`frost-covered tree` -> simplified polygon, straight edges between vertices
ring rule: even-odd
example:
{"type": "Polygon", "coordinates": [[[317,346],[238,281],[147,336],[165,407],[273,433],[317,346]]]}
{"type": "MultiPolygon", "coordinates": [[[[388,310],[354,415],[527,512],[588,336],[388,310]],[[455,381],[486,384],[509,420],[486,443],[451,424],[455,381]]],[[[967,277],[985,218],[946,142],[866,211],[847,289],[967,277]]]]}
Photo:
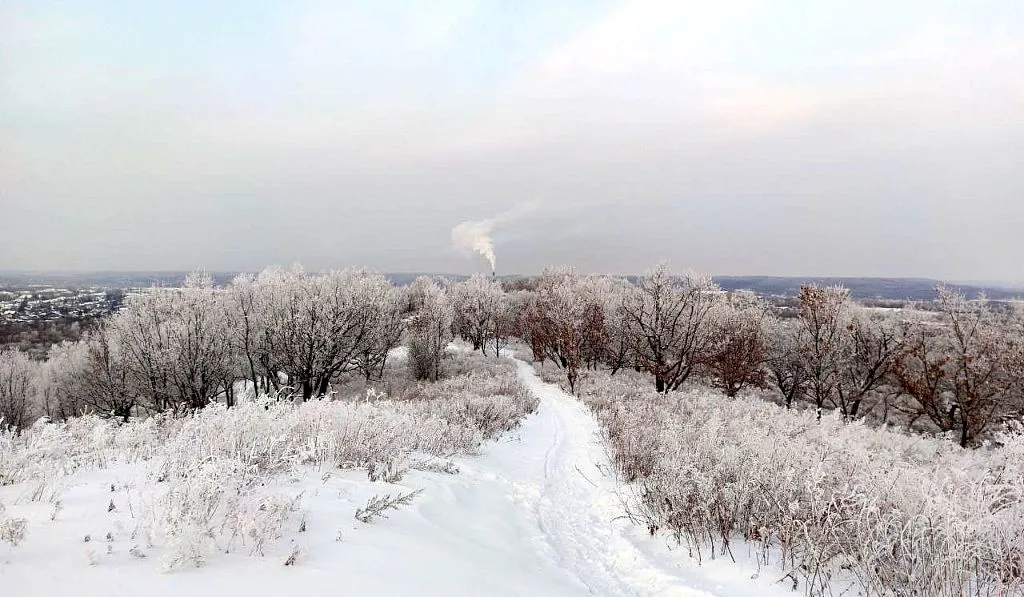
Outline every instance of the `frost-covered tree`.
{"type": "Polygon", "coordinates": [[[939,288],[938,301],[941,317],[939,321],[919,320],[909,332],[905,347],[895,361],[894,371],[902,390],[916,401],[921,412],[942,431],[956,431],[961,447],[969,446],[1004,416],[1017,410],[1023,380],[1019,366],[1020,338],[1011,332],[1012,327],[991,309],[985,300],[969,301],[962,293],[946,288],[939,288]]]}
{"type": "Polygon", "coordinates": [[[806,387],[808,396],[820,411],[833,401],[842,377],[847,342],[846,327],[848,323],[850,306],[849,291],[841,286],[822,287],[815,285],[805,285],[800,288],[799,301],[798,336],[799,350],[807,383],[806,387]]]}
{"type": "Polygon", "coordinates": [[[0,426],[11,426],[18,430],[32,423],[39,414],[34,396],[36,371],[38,367],[24,352],[12,349],[0,350],[0,426]]]}
{"type": "Polygon", "coordinates": [[[904,330],[900,322],[889,316],[858,306],[851,306],[845,329],[844,353],[840,362],[839,382],[836,386],[832,401],[834,406],[846,417],[854,418],[861,414],[861,407],[872,394],[882,391],[889,379],[893,363],[903,346],[904,330]]]}
{"type": "Polygon", "coordinates": [[[173,316],[166,323],[169,327],[169,373],[176,403],[189,409],[202,408],[221,395],[225,395],[229,405],[233,403],[233,386],[232,347],[228,309],[223,294],[213,288],[212,277],[205,273],[197,273],[187,277],[183,288],[165,292],[173,316]]]}
{"type": "Polygon", "coordinates": [[[783,320],[774,320],[769,323],[769,335],[770,339],[766,365],[771,383],[781,395],[786,408],[791,408],[794,403],[802,399],[807,385],[808,378],[805,368],[800,348],[799,335],[799,329],[793,321],[783,320]]]}
{"type": "Polygon", "coordinates": [[[859,306],[851,300],[847,289],[838,286],[828,287],[805,285],[800,290],[798,317],[795,321],[795,335],[786,330],[778,330],[780,336],[775,338],[770,370],[788,405],[797,397],[804,395],[820,410],[831,406],[847,418],[860,417],[866,404],[872,405],[877,397],[886,397],[892,393],[890,375],[895,358],[901,349],[903,340],[903,327],[900,321],[891,316],[859,306]]]}
{"type": "Polygon", "coordinates": [[[607,336],[604,324],[604,313],[595,277],[581,275],[571,268],[551,268],[544,271],[538,280],[538,288],[533,298],[521,313],[517,325],[520,335],[532,345],[535,360],[550,360],[565,371],[570,390],[574,394],[580,373],[589,363],[596,363],[605,351],[607,336]]]}
{"type": "Polygon", "coordinates": [[[356,368],[367,381],[382,379],[389,352],[400,345],[405,329],[405,324],[402,312],[408,300],[404,292],[389,286],[388,290],[380,287],[380,293],[370,307],[371,322],[369,333],[360,346],[355,357],[356,368]]]}
{"type": "Polygon", "coordinates": [[[1024,421],[1024,302],[1018,301],[1012,304],[1012,312],[1007,321],[1006,330],[1009,346],[1006,361],[1010,376],[1018,381],[1008,393],[1007,398],[1010,404],[1009,410],[1012,417],[1019,421],[1024,421]]]}
{"type": "Polygon", "coordinates": [[[501,297],[494,317],[491,323],[491,330],[489,335],[494,344],[496,357],[501,357],[501,351],[509,344],[515,332],[515,328],[519,313],[524,309],[528,301],[527,293],[523,291],[504,292],[501,297]]]}
{"type": "Polygon", "coordinates": [[[604,334],[600,353],[594,355],[595,359],[590,365],[594,369],[599,363],[607,366],[613,375],[624,367],[635,367],[635,358],[631,350],[631,343],[627,332],[625,316],[623,309],[623,301],[631,287],[628,281],[622,278],[610,276],[600,276],[593,279],[592,283],[593,291],[602,310],[604,334]]]}
{"type": "Polygon", "coordinates": [[[232,344],[227,305],[221,294],[213,288],[210,274],[196,273],[188,276],[182,288],[155,288],[145,293],[131,297],[123,309],[112,318],[111,324],[119,338],[123,363],[141,394],[146,396],[146,406],[157,411],[182,408],[191,409],[200,408],[222,394],[230,395],[234,375],[231,368],[232,344]]]}
{"type": "Polygon", "coordinates": [[[728,301],[721,304],[712,320],[713,329],[711,342],[700,359],[702,372],[707,376],[712,386],[722,390],[728,397],[734,397],[743,389],[749,387],[763,388],[767,386],[767,375],[766,366],[769,354],[768,317],[767,308],[752,295],[732,294],[728,301]]]}
{"type": "Polygon", "coordinates": [[[417,311],[422,305],[425,295],[432,286],[438,286],[445,290],[450,284],[449,279],[439,276],[419,276],[410,284],[405,295],[407,299],[404,312],[409,313],[417,311]]]}
{"type": "Polygon", "coordinates": [[[453,338],[452,329],[454,318],[454,312],[451,301],[442,288],[436,282],[428,281],[418,285],[421,292],[418,310],[413,315],[408,325],[409,361],[414,376],[418,379],[437,381],[443,374],[443,360],[446,348],[453,338]]]}
{"type": "MultiPolygon", "coordinates": [[[[112,374],[112,368],[117,367],[116,377],[125,376],[132,389],[130,402],[134,407],[136,395],[142,399],[143,405],[152,410],[160,411],[173,409],[176,405],[175,396],[171,380],[170,365],[171,339],[169,335],[170,327],[168,323],[174,316],[164,289],[154,288],[146,292],[130,296],[120,311],[110,319],[108,327],[99,339],[100,345],[94,346],[94,359],[109,363],[100,368],[105,374],[112,374]]],[[[97,397],[93,399],[105,401],[107,397],[97,397]]]]}
{"type": "Polygon", "coordinates": [[[85,375],[89,356],[90,338],[97,334],[94,332],[77,341],[67,341],[51,346],[45,362],[41,364],[38,381],[38,394],[44,414],[52,420],[58,421],[82,414],[88,408],[80,395],[81,377],[85,375]]]}
{"type": "Polygon", "coordinates": [[[506,307],[507,300],[501,285],[492,279],[479,273],[470,278],[451,287],[450,294],[455,314],[455,331],[463,339],[471,343],[474,350],[481,350],[483,354],[487,355],[487,346],[493,337],[501,313],[506,307]]]}
{"type": "Polygon", "coordinates": [[[536,291],[529,291],[526,295],[524,302],[517,316],[515,324],[515,335],[530,347],[532,360],[542,364],[548,357],[546,348],[549,342],[550,330],[546,325],[546,314],[540,302],[536,291]]]}
{"type": "Polygon", "coordinates": [[[74,408],[91,411],[103,416],[118,418],[127,422],[138,406],[145,404],[146,399],[151,397],[149,384],[139,382],[135,373],[128,364],[123,340],[114,326],[108,325],[101,327],[82,340],[83,348],[75,348],[76,354],[68,361],[81,369],[72,369],[73,374],[65,378],[69,388],[68,393],[74,408]]]}
{"type": "Polygon", "coordinates": [[[622,306],[626,334],[637,365],[653,375],[657,392],[675,391],[694,374],[713,340],[715,307],[721,297],[720,289],[708,276],[690,273],[679,276],[673,275],[667,267],[659,266],[642,277],[626,297],[622,306]]]}
{"type": "Polygon", "coordinates": [[[342,374],[360,369],[360,357],[368,343],[375,342],[381,298],[391,294],[391,285],[382,275],[360,270],[333,271],[323,275],[307,276],[301,268],[296,267],[289,270],[267,269],[259,277],[259,306],[257,310],[262,321],[259,361],[274,389],[278,391],[289,390],[306,400],[328,394],[332,380],[342,374]]]}
{"type": "Polygon", "coordinates": [[[251,383],[254,392],[268,391],[266,379],[267,372],[262,366],[259,355],[266,350],[261,341],[264,337],[263,326],[264,322],[260,315],[260,287],[254,275],[242,274],[235,278],[227,289],[223,298],[226,304],[226,313],[229,323],[230,340],[232,347],[233,363],[237,378],[246,380],[251,383]]]}

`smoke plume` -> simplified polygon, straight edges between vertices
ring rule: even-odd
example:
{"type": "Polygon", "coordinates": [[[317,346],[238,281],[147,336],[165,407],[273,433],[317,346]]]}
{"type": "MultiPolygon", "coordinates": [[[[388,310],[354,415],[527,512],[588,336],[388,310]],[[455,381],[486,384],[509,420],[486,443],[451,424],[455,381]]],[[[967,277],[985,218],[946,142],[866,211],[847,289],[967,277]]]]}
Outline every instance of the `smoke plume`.
{"type": "Polygon", "coordinates": [[[465,221],[457,225],[452,229],[451,236],[453,244],[459,249],[477,253],[484,257],[490,265],[493,272],[496,268],[496,260],[493,235],[495,229],[517,220],[525,219],[539,211],[542,205],[539,199],[523,203],[487,219],[471,221],[465,221]]]}
{"type": "Polygon", "coordinates": [[[463,222],[454,227],[451,233],[452,240],[456,247],[472,251],[481,254],[489,263],[493,272],[496,268],[496,261],[493,240],[491,236],[495,222],[494,218],[484,220],[463,222]]]}

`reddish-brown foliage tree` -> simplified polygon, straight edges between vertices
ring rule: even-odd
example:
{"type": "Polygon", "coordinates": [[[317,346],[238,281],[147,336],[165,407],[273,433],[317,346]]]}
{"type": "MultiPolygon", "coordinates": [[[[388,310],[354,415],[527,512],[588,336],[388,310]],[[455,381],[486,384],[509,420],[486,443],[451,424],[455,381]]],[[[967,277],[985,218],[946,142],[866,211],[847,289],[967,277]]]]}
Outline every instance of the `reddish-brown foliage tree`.
{"type": "Polygon", "coordinates": [[[701,366],[711,385],[722,390],[728,397],[733,397],[746,387],[767,388],[766,364],[768,356],[769,339],[764,324],[765,315],[763,310],[753,308],[737,309],[730,307],[722,311],[716,319],[712,336],[707,352],[701,356],[701,366]]]}
{"type": "Polygon", "coordinates": [[[911,331],[907,344],[894,363],[894,373],[902,390],[916,401],[921,412],[943,431],[957,431],[960,445],[966,448],[1005,415],[1014,411],[1023,381],[1015,365],[1020,341],[1009,333],[1009,327],[998,319],[984,301],[968,301],[962,294],[946,289],[939,289],[940,321],[919,321],[911,331]]]}

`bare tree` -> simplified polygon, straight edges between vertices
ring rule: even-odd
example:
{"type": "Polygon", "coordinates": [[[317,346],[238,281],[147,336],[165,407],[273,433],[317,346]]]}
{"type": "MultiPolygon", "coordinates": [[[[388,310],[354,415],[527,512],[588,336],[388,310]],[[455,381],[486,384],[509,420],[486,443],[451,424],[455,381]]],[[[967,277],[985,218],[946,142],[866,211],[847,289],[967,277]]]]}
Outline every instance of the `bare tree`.
{"type": "Polygon", "coordinates": [[[32,362],[26,354],[18,350],[10,349],[0,350],[0,425],[20,429],[30,424],[37,418],[38,414],[34,399],[34,382],[38,365],[32,362]]]}
{"type": "Polygon", "coordinates": [[[257,280],[260,285],[259,315],[262,321],[259,361],[274,389],[283,390],[281,375],[286,379],[287,386],[304,400],[328,394],[331,382],[337,375],[360,369],[360,356],[368,342],[373,342],[380,297],[390,294],[391,286],[383,276],[360,270],[346,270],[308,277],[299,267],[288,271],[274,269],[264,271],[257,280]]]}
{"type": "Polygon", "coordinates": [[[148,392],[149,387],[139,385],[130,368],[126,364],[124,342],[114,326],[102,326],[83,341],[86,346],[82,370],[72,379],[72,392],[87,409],[93,409],[98,415],[118,418],[127,422],[148,392]]]}
{"type": "Polygon", "coordinates": [[[409,322],[409,360],[414,376],[418,379],[436,381],[443,375],[442,364],[446,348],[453,337],[452,330],[454,315],[451,303],[444,291],[437,283],[431,281],[420,285],[422,292],[419,308],[409,322]]]}
{"type": "Polygon", "coordinates": [[[533,299],[520,315],[518,326],[520,335],[531,344],[535,360],[550,360],[565,371],[570,390],[574,394],[580,373],[587,363],[597,361],[604,352],[607,338],[604,323],[604,314],[595,285],[595,278],[581,275],[571,268],[552,268],[544,271],[538,281],[538,289],[533,299]]]}
{"type": "Polygon", "coordinates": [[[500,284],[493,280],[480,274],[476,274],[467,280],[452,286],[450,292],[455,314],[455,330],[465,340],[469,341],[475,350],[481,350],[483,354],[487,355],[487,346],[498,326],[497,320],[505,306],[505,294],[500,284]]]}
{"type": "Polygon", "coordinates": [[[730,296],[730,301],[722,305],[714,317],[712,338],[707,350],[700,358],[702,372],[707,375],[712,386],[722,390],[728,397],[734,397],[746,387],[766,388],[767,384],[766,366],[769,354],[769,339],[767,329],[768,310],[753,297],[743,297],[736,299],[730,296]]]}
{"type": "Polygon", "coordinates": [[[957,431],[960,445],[966,447],[970,445],[1005,414],[1013,412],[1022,381],[1017,366],[1020,340],[1007,331],[1011,329],[995,315],[984,300],[970,301],[961,293],[945,288],[938,288],[938,299],[941,317],[939,322],[919,321],[910,332],[906,346],[897,359],[894,370],[903,391],[915,399],[922,413],[942,431],[957,431]]]}
{"type": "Polygon", "coordinates": [[[781,394],[786,408],[791,408],[794,402],[798,401],[802,398],[807,386],[807,375],[799,344],[799,330],[791,321],[771,321],[770,328],[770,340],[766,364],[769,376],[772,383],[781,394]]]}
{"type": "Polygon", "coordinates": [[[712,318],[715,306],[720,299],[720,290],[710,277],[691,273],[676,277],[663,265],[644,275],[623,301],[622,314],[631,352],[636,358],[637,365],[654,376],[657,392],[675,391],[694,373],[713,340],[712,318]]]}
{"type": "Polygon", "coordinates": [[[833,403],[845,417],[854,418],[858,416],[866,398],[883,389],[888,380],[894,361],[903,347],[904,335],[902,326],[892,318],[879,313],[873,313],[862,307],[856,306],[851,308],[848,322],[845,327],[845,354],[840,362],[840,379],[833,398],[833,403]]]}
{"type": "Polygon", "coordinates": [[[798,337],[799,349],[807,382],[807,392],[820,413],[826,404],[831,404],[841,381],[846,347],[846,327],[849,314],[849,291],[839,286],[821,287],[814,285],[803,285],[800,290],[799,301],[798,337]]]}

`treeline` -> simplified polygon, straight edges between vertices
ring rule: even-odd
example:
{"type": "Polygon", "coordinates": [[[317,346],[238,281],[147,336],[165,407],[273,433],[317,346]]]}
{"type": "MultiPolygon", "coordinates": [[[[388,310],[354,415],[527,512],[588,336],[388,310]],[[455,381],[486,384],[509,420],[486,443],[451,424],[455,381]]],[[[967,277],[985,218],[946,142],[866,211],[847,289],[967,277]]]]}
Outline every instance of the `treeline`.
{"type": "Polygon", "coordinates": [[[0,348],[15,348],[38,360],[45,359],[51,346],[66,341],[77,341],[81,339],[83,334],[95,326],[98,318],[90,318],[78,319],[67,318],[54,321],[36,321],[30,322],[4,321],[0,322],[0,348]]]}
{"type": "Polygon", "coordinates": [[[122,310],[77,340],[52,346],[45,361],[35,362],[16,350],[0,352],[0,413],[6,425],[25,426],[41,415],[56,420],[88,411],[122,419],[153,412],[194,410],[216,400],[232,406],[241,391],[305,400],[332,395],[334,384],[355,376],[379,380],[390,353],[405,342],[410,370],[416,378],[434,380],[444,376],[446,346],[456,336],[494,357],[515,337],[527,344],[535,361],[555,363],[573,392],[588,369],[645,371],[657,392],[672,392],[695,380],[713,386],[729,397],[753,388],[786,406],[838,411],[847,419],[863,418],[928,431],[952,432],[962,446],[975,445],[1004,423],[1024,414],[1024,316],[942,288],[933,309],[876,310],[856,304],[842,287],[804,286],[796,302],[796,317],[783,318],[752,293],[722,291],[710,277],[693,273],[678,275],[661,266],[634,281],[614,277],[582,275],[570,269],[550,269],[535,278],[502,283],[482,275],[457,283],[423,277],[406,287],[395,287],[383,275],[356,269],[311,276],[299,269],[271,268],[257,275],[242,275],[220,288],[206,274],[191,275],[182,288],[158,288],[129,297],[122,310]]]}
{"type": "Polygon", "coordinates": [[[156,288],[129,296],[121,310],[75,340],[52,345],[44,360],[31,359],[28,353],[9,348],[0,352],[0,417],[3,425],[23,428],[42,416],[54,421],[89,412],[120,419],[160,412],[188,412],[215,401],[234,406],[240,392],[300,400],[332,396],[336,383],[357,377],[367,380],[381,380],[389,354],[405,341],[408,345],[410,370],[414,378],[436,380],[445,375],[445,349],[456,334],[472,339],[487,353],[484,342],[496,349],[508,342],[512,321],[511,297],[496,283],[481,277],[453,285],[439,279],[421,278],[408,287],[395,287],[381,274],[353,269],[312,276],[300,269],[269,268],[258,275],[239,275],[227,286],[215,287],[209,274],[190,274],[181,288],[156,288]]]}
{"type": "Polygon", "coordinates": [[[781,319],[752,293],[725,293],[707,276],[696,274],[675,275],[661,266],[631,284],[615,278],[580,275],[571,270],[548,270],[536,280],[530,297],[517,319],[516,334],[531,346],[535,360],[551,362],[564,370],[569,389],[574,391],[581,372],[602,367],[614,372],[628,367],[649,374],[658,393],[677,390],[690,380],[700,380],[733,397],[746,388],[770,390],[770,396],[790,408],[809,405],[821,412],[834,409],[848,419],[868,417],[880,422],[954,434],[961,447],[975,445],[1009,420],[1019,420],[1024,412],[1024,318],[1019,310],[992,309],[985,300],[970,300],[953,290],[938,288],[938,300],[931,310],[876,310],[856,304],[842,287],[804,286],[799,293],[796,317],[781,319]]]}
{"type": "Polygon", "coordinates": [[[401,341],[403,308],[400,296],[381,275],[352,270],[311,277],[300,270],[269,269],[257,276],[240,276],[225,288],[215,288],[209,275],[190,275],[182,288],[157,288],[130,297],[122,309],[80,340],[52,346],[46,362],[34,363],[21,353],[10,351],[0,353],[0,414],[8,425],[24,426],[40,415],[57,420],[89,411],[126,420],[136,414],[196,409],[216,400],[232,405],[239,389],[307,398],[328,393],[330,380],[349,371],[372,376],[383,361],[385,353],[401,341]]]}

